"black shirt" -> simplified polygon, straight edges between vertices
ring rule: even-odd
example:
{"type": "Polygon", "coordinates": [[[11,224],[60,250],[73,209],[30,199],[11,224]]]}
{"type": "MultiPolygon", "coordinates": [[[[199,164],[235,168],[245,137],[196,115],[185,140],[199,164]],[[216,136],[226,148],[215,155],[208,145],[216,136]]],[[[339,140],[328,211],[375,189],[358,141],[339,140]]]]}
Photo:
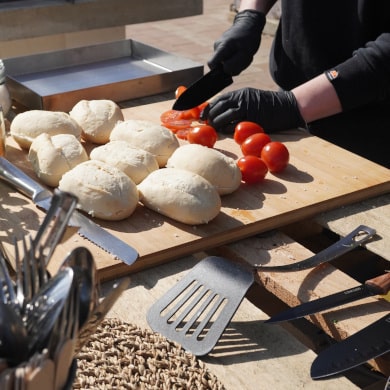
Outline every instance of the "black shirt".
{"type": "Polygon", "coordinates": [[[275,38],[270,60],[270,70],[275,81],[282,89],[289,90],[328,70],[336,77],[331,79],[342,105],[343,113],[308,124],[312,133],[390,168],[390,147],[385,141],[390,131],[390,0],[282,0],[282,17],[275,38]]]}

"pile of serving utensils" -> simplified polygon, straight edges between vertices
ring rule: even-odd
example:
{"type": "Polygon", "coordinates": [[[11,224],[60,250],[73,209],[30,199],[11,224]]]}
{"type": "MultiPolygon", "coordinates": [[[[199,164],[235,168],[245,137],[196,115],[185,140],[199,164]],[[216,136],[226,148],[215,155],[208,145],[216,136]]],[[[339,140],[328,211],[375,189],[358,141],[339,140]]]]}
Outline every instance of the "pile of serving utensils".
{"type": "Polygon", "coordinates": [[[95,263],[92,255],[86,247],[76,247],[65,258],[54,275],[49,274],[48,265],[54,251],[61,240],[77,203],[77,198],[67,192],[55,191],[50,208],[35,237],[22,238],[18,243],[15,239],[13,255],[9,255],[0,241],[0,389],[27,390],[62,390],[71,388],[76,368],[76,355],[97,327],[124,289],[128,287],[129,279],[125,277],[119,284],[115,284],[106,298],[100,300],[95,263]]]}

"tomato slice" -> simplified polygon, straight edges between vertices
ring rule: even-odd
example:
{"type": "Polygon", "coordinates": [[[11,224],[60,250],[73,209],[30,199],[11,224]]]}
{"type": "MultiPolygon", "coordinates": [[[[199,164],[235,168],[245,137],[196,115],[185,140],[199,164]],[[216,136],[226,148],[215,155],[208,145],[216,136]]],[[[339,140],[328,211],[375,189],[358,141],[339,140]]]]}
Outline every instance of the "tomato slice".
{"type": "Polygon", "coordinates": [[[180,129],[175,132],[176,137],[184,140],[188,140],[188,135],[192,128],[187,128],[183,129],[180,129]]]}
{"type": "Polygon", "coordinates": [[[183,129],[190,127],[193,121],[193,119],[186,118],[186,119],[182,117],[182,111],[174,110],[171,109],[164,112],[160,115],[160,120],[163,126],[164,126],[172,130],[176,130],[183,129]]]}
{"type": "Polygon", "coordinates": [[[187,110],[181,111],[181,116],[180,114],[181,119],[187,119],[198,120],[200,117],[201,110],[197,107],[195,107],[187,110]]]}

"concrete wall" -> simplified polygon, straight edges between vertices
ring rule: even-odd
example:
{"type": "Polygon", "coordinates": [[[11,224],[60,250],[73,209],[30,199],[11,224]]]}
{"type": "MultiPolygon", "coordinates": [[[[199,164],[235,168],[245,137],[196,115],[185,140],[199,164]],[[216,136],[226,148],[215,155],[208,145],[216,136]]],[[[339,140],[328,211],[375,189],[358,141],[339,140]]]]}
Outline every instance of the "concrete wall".
{"type": "Polygon", "coordinates": [[[62,0],[27,0],[4,3],[0,3],[0,58],[4,58],[75,47],[116,40],[125,38],[125,26],[130,24],[183,17],[201,14],[203,10],[203,0],[197,0],[97,0],[77,0],[73,3],[62,0]]]}

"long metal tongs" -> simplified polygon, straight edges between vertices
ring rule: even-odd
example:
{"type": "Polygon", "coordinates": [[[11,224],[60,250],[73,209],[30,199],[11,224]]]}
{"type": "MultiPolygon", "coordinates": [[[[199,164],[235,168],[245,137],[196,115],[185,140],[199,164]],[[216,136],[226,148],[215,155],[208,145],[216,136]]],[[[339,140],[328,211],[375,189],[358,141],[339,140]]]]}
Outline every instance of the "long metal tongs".
{"type": "Polygon", "coordinates": [[[254,268],[259,271],[282,272],[298,271],[313,268],[323,263],[328,262],[337,258],[357,247],[369,241],[376,233],[375,229],[363,225],[362,224],[349,234],[325,249],[309,258],[292,264],[273,266],[266,266],[255,264],[254,268]]]}

